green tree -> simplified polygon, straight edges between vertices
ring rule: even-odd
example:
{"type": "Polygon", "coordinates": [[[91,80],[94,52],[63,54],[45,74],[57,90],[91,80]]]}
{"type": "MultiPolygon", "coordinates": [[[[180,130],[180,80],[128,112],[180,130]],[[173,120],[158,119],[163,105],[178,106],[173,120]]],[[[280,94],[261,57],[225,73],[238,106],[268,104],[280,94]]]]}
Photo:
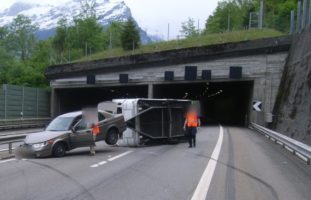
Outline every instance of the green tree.
{"type": "Polygon", "coordinates": [[[199,32],[195,25],[195,23],[194,19],[190,18],[188,18],[188,20],[184,22],[182,22],[181,31],[180,31],[182,35],[184,35],[186,38],[198,36],[199,34],[199,32]]]}
{"type": "Polygon", "coordinates": [[[69,29],[68,22],[66,18],[63,18],[58,21],[58,26],[57,26],[55,34],[53,38],[53,46],[57,52],[62,53],[68,48],[69,44],[69,29]]]}
{"type": "Polygon", "coordinates": [[[22,61],[25,61],[30,58],[33,51],[36,45],[37,40],[36,36],[36,32],[39,28],[37,26],[32,24],[31,19],[23,15],[18,15],[13,21],[12,23],[8,25],[8,37],[7,46],[9,50],[13,51],[15,55],[19,57],[22,61]]]}
{"type": "MultiPolygon", "coordinates": [[[[244,29],[248,27],[249,23],[249,16],[250,12],[259,12],[260,8],[260,0],[226,0],[219,2],[217,7],[213,14],[207,19],[205,28],[204,33],[216,33],[223,32],[228,30],[228,19],[230,19],[230,30],[235,30],[244,29]]],[[[297,0],[271,0],[265,1],[264,14],[264,27],[268,28],[272,28],[284,32],[288,32],[290,24],[290,11],[296,8],[297,0]]]]}
{"type": "Polygon", "coordinates": [[[139,48],[140,44],[140,38],[139,31],[135,22],[133,19],[128,19],[124,26],[124,27],[121,34],[121,44],[123,49],[126,50],[130,50],[139,48]]]}
{"type": "Polygon", "coordinates": [[[80,18],[76,18],[74,21],[74,26],[70,28],[71,32],[71,36],[73,41],[73,44],[72,44],[74,48],[79,48],[82,50],[86,50],[87,54],[91,53],[96,52],[103,49],[104,38],[103,37],[103,29],[102,25],[98,23],[96,18],[94,17],[90,17],[92,18],[85,18],[87,19],[80,18]]]}
{"type": "Polygon", "coordinates": [[[105,42],[105,48],[109,47],[110,48],[115,48],[120,47],[122,46],[121,41],[122,29],[123,31],[124,24],[123,22],[119,22],[118,21],[110,23],[106,30],[104,31],[103,35],[105,42]]]}

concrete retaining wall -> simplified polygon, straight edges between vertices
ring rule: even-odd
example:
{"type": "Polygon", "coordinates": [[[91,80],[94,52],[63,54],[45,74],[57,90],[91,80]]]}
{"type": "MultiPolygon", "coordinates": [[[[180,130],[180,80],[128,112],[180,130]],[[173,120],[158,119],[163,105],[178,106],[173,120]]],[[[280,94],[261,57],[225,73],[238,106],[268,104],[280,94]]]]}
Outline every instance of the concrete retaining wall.
{"type": "Polygon", "coordinates": [[[307,144],[311,145],[311,27],[304,30],[301,34],[298,34],[294,37],[288,60],[285,67],[280,89],[278,93],[278,96],[274,110],[275,116],[275,120],[273,126],[275,130],[285,134],[293,138],[301,141],[307,144]]]}

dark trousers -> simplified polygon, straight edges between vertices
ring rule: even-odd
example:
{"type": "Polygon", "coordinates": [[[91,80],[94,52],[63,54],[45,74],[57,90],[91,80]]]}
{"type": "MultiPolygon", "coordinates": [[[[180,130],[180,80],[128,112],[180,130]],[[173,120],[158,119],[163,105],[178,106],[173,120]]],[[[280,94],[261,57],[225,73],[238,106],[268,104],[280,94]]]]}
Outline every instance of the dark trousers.
{"type": "Polygon", "coordinates": [[[197,128],[195,127],[187,127],[187,132],[188,142],[190,147],[194,146],[195,148],[196,144],[196,138],[197,128]]]}

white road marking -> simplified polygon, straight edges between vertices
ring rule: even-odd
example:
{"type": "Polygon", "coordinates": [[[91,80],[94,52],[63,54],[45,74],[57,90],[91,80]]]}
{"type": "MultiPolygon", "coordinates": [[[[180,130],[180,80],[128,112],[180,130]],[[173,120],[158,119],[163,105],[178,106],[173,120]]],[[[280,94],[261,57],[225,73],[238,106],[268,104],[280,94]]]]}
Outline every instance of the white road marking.
{"type": "Polygon", "coordinates": [[[16,159],[14,158],[12,159],[11,159],[0,161],[0,164],[9,162],[16,161],[16,159]]]}
{"type": "Polygon", "coordinates": [[[107,163],[107,161],[103,161],[99,163],[97,164],[99,165],[103,165],[107,163]]]}
{"type": "Polygon", "coordinates": [[[223,128],[224,127],[220,126],[220,130],[219,135],[217,142],[210,159],[204,172],[199,182],[193,195],[191,200],[205,200],[212,180],[219,156],[221,150],[223,139],[223,128]]]}
{"type": "Polygon", "coordinates": [[[127,151],[119,155],[109,158],[108,161],[112,161],[122,157],[129,154],[133,152],[134,151],[127,151]]]}
{"type": "Polygon", "coordinates": [[[110,157],[112,158],[110,158],[106,161],[102,161],[97,163],[90,166],[91,168],[95,168],[103,165],[107,163],[117,159],[127,155],[133,152],[134,151],[127,151],[119,155],[113,157],[109,156],[111,155],[107,156],[110,157]]]}
{"type": "Polygon", "coordinates": [[[94,164],[89,167],[93,168],[98,167],[100,165],[96,164],[94,164]]]}

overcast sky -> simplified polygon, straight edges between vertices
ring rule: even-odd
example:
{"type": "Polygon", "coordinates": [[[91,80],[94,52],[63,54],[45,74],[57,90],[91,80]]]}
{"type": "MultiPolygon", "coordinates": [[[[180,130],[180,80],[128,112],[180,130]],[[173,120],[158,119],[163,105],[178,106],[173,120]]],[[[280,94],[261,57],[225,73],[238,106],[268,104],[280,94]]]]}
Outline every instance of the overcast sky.
{"type": "MultiPolygon", "coordinates": [[[[170,24],[170,38],[175,38],[179,34],[181,23],[186,20],[190,17],[200,22],[200,28],[203,28],[206,20],[216,7],[219,0],[124,0],[131,9],[134,17],[138,22],[141,27],[149,33],[158,35],[166,39],[167,35],[168,24],[170,24]]],[[[64,2],[64,0],[21,0],[26,2],[41,3],[58,4],[64,2]]],[[[0,10],[9,7],[13,2],[20,1],[18,0],[0,0],[0,10]]]]}

